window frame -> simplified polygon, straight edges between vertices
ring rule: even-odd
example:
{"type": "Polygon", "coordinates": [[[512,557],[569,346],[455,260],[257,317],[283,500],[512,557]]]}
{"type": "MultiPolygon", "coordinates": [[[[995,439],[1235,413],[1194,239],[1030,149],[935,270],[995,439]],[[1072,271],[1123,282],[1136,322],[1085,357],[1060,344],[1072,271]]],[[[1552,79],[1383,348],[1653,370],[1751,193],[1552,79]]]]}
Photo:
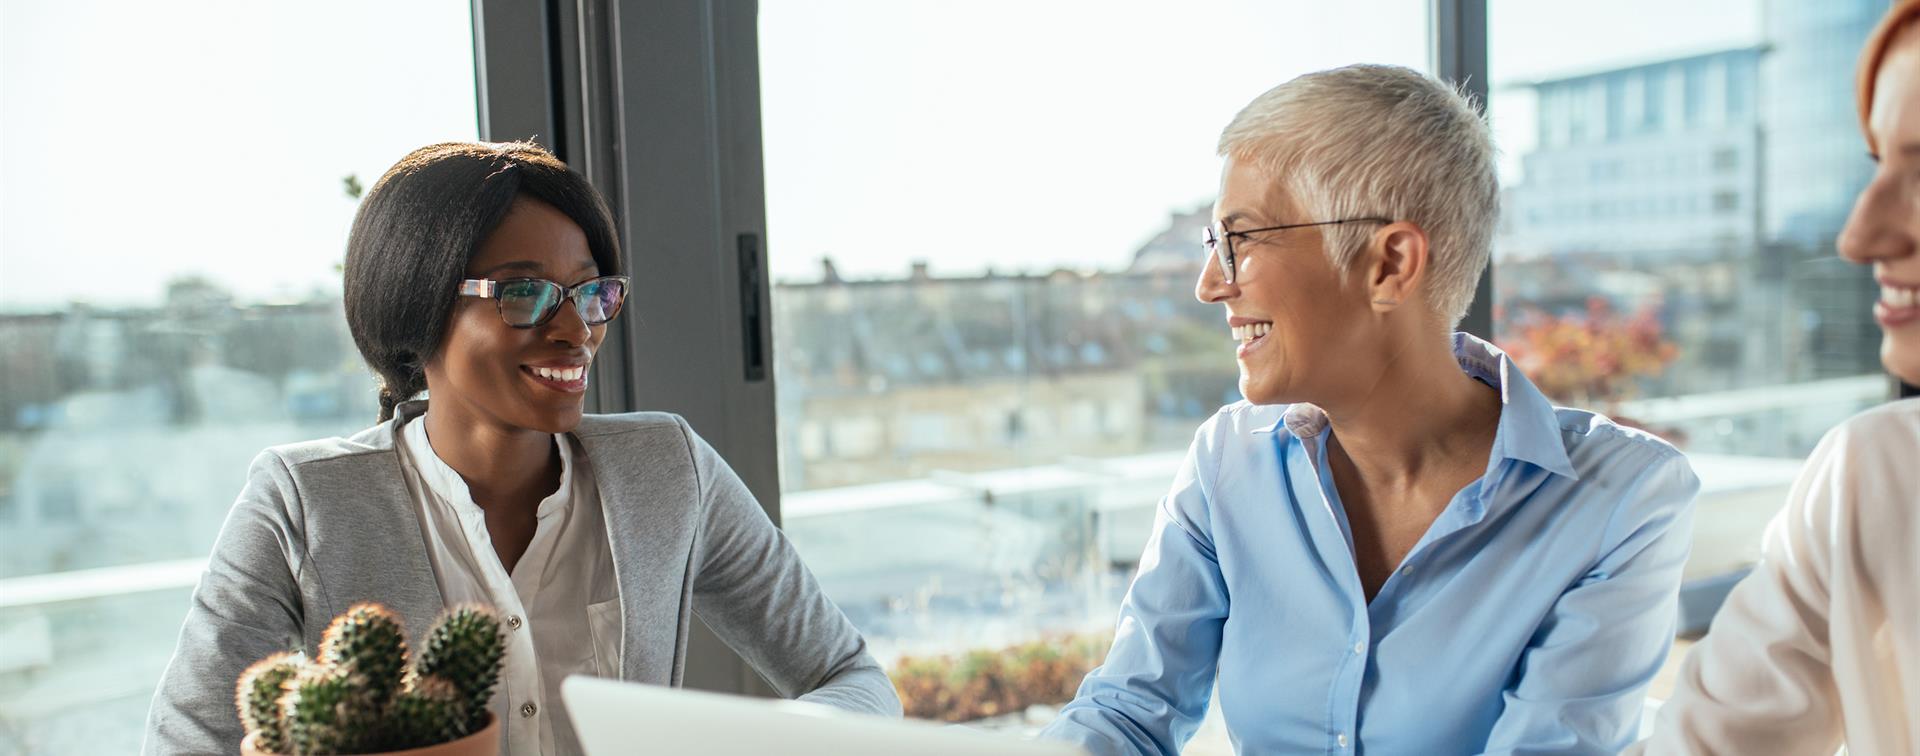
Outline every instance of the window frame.
{"type": "MultiPolygon", "coordinates": [[[[588,410],[596,412],[662,411],[680,414],[725,458],[777,525],[780,519],[771,347],[766,270],[757,50],[757,2],[718,0],[473,0],[480,134],[486,140],[534,139],[581,172],[609,199],[632,284],[625,313],[611,328],[595,364],[588,410]],[[673,360],[633,360],[648,354],[673,354],[673,360]]],[[[692,688],[760,695],[775,692],[701,623],[694,622],[683,683],[692,688]]]]}
{"type": "MultiPolygon", "coordinates": [[[[609,198],[633,286],[624,317],[614,323],[595,367],[589,409],[598,412],[653,410],[680,413],[730,463],[775,523],[781,522],[775,413],[760,116],[757,0],[473,0],[480,134],[486,140],[535,139],[582,172],[609,198]],[[673,360],[633,359],[646,354],[674,354],[673,360]]],[[[1484,112],[1488,93],[1486,0],[1429,0],[1429,56],[1434,74],[1462,88],[1484,112]]],[[[685,683],[692,688],[770,696],[774,691],[698,622],[688,652],[685,683]]],[[[1492,264],[1487,266],[1461,329],[1485,338],[1492,335],[1492,264]]]]}

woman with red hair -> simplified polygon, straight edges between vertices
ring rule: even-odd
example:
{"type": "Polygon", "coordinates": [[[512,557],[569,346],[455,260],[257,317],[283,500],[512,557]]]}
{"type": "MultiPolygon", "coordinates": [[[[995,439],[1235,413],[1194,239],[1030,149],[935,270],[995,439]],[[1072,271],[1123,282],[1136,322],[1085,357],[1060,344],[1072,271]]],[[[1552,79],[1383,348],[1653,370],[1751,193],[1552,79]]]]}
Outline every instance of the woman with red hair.
{"type": "MultiPolygon", "coordinates": [[[[1832,754],[1843,742],[1852,754],[1920,754],[1920,508],[1920,399],[1908,399],[1860,414],[1830,432],[1811,455],[1784,508],[1767,530],[1761,564],[1732,593],[1706,636],[1687,659],[1672,698],[1660,711],[1653,737],[1629,752],[1663,754],[1832,754]]],[[[1900,0],[1875,30],[1861,59],[1858,80],[1860,117],[1867,145],[1878,166],[1837,240],[1842,257],[1872,267],[1882,295],[1871,305],[1884,333],[1881,361],[1892,374],[1910,384],[1920,384],[1920,7],[1920,0],[1900,0]]]]}

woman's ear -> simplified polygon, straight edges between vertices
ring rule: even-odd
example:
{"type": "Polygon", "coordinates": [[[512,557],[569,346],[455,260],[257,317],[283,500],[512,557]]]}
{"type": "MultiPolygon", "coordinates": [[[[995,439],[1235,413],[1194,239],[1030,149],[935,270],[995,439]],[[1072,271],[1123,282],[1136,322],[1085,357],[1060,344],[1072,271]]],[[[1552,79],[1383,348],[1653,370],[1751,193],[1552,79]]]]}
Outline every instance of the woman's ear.
{"type": "Polygon", "coordinates": [[[1429,260],[1428,237],[1416,224],[1402,221],[1389,224],[1376,231],[1369,244],[1366,285],[1372,309],[1378,313],[1390,312],[1411,300],[1425,274],[1429,260]]]}

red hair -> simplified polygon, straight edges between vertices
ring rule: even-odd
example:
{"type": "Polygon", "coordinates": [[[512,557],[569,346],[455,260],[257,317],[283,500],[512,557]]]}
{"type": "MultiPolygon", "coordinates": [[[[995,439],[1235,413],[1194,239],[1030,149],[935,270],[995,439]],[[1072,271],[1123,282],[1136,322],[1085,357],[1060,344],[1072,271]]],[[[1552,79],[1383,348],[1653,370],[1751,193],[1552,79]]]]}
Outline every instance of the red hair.
{"type": "Polygon", "coordinates": [[[1869,37],[1861,56],[1857,76],[1858,110],[1862,131],[1870,151],[1877,153],[1878,149],[1868,124],[1871,110],[1877,74],[1893,42],[1910,23],[1920,17],[1920,0],[1897,0],[1869,37]]]}

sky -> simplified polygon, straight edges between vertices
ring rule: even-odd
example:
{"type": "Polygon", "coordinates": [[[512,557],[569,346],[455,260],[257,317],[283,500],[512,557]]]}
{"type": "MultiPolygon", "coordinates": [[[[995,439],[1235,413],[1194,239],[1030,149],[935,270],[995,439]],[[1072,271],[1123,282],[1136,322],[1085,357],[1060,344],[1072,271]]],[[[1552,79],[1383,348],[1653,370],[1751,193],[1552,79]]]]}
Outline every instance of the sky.
{"type": "MultiPolygon", "coordinates": [[[[937,274],[1118,268],[1175,213],[1211,203],[1220,165],[1213,152],[1219,129],[1253,96],[1300,73],[1359,61],[1428,67],[1426,0],[1194,0],[1182,2],[1059,0],[761,0],[760,55],[770,265],[777,280],[817,280],[824,255],[850,277],[898,276],[922,260],[937,274]]],[[[59,309],[72,300],[109,305],[155,303],[169,278],[208,277],[248,301],[274,301],[338,291],[338,272],[355,203],[340,188],[349,173],[368,183],[414,146],[476,136],[469,10],[464,0],[346,0],[304,5],[237,0],[155,3],[121,0],[8,0],[0,5],[0,311],[59,309]]],[[[1531,98],[1508,82],[1753,42],[1759,38],[1758,0],[1619,0],[1606,4],[1534,0],[1492,0],[1493,123],[1509,169],[1531,141],[1531,98]]]]}
{"type": "MultiPolygon", "coordinates": [[[[982,0],[968,3],[902,2],[898,0],[762,0],[761,13],[762,99],[770,265],[777,280],[818,280],[821,258],[830,256],[843,277],[902,276],[914,260],[925,260],[934,274],[1120,268],[1141,244],[1167,227],[1169,213],[1211,204],[1218,182],[1217,136],[1240,107],[1265,90],[1303,73],[1356,62],[1389,63],[1429,70],[1425,0],[1100,2],[982,0]]],[[[1532,145],[1532,97],[1509,82],[1752,42],[1759,37],[1758,0],[1617,0],[1604,4],[1550,0],[1490,0],[1493,119],[1507,179],[1517,180],[1518,155],[1532,145]]]]}
{"type": "Polygon", "coordinates": [[[182,275],[206,276],[251,302],[303,298],[317,289],[337,293],[347,231],[357,204],[343,190],[342,177],[355,173],[368,185],[409,150],[433,142],[477,137],[469,8],[466,0],[330,0],[320,3],[207,0],[144,3],[136,0],[5,0],[0,3],[0,310],[44,310],[72,300],[108,305],[158,302],[168,280],[182,275]]]}

